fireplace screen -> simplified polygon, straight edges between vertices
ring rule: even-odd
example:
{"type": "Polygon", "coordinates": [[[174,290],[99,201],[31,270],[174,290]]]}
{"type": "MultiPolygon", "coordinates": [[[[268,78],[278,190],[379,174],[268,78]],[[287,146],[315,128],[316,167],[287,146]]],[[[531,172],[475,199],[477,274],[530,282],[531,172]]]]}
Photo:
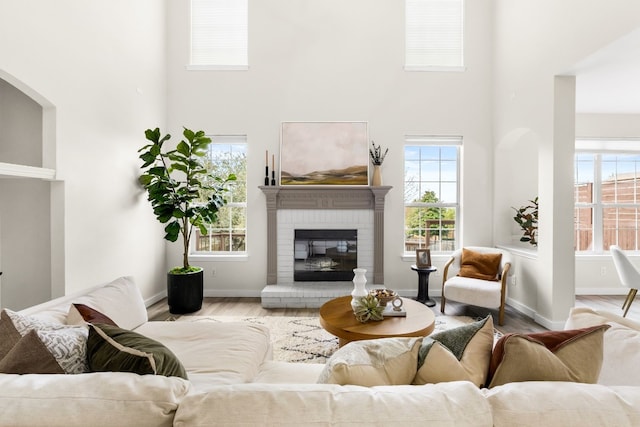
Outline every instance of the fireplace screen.
{"type": "Polygon", "coordinates": [[[294,281],[349,281],[353,279],[353,269],[357,267],[357,230],[343,230],[297,229],[294,235],[294,281]]]}

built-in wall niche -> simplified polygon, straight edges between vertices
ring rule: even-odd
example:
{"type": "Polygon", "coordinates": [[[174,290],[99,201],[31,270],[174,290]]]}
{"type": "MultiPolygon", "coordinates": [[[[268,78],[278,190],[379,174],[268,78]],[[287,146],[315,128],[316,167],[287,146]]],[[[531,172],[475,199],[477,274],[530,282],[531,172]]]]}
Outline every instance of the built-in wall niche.
{"type": "Polygon", "coordinates": [[[63,245],[63,191],[59,191],[63,183],[55,181],[54,157],[55,149],[55,110],[52,104],[23,82],[0,70],[0,269],[3,273],[0,277],[0,306],[17,310],[64,294],[63,245]]]}

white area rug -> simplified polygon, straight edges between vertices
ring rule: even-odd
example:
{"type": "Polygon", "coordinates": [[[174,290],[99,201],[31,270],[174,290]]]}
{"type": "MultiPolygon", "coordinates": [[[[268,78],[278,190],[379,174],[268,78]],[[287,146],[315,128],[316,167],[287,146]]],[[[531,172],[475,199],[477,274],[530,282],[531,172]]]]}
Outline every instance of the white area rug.
{"type": "MultiPolygon", "coordinates": [[[[273,354],[274,360],[291,362],[314,363],[324,363],[338,348],[338,339],[324,330],[320,325],[318,317],[263,316],[259,317],[224,316],[183,316],[176,320],[181,321],[245,322],[264,325],[269,328],[273,347],[273,354]]],[[[462,316],[436,316],[434,333],[464,325],[477,320],[470,317],[462,316]]],[[[499,331],[495,330],[498,337],[502,335],[499,331]]]]}

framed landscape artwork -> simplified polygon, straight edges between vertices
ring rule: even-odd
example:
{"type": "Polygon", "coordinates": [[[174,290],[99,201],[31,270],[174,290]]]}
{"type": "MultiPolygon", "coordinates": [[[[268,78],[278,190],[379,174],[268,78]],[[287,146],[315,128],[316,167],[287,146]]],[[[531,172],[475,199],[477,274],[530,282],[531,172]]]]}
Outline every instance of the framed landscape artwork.
{"type": "Polygon", "coordinates": [[[366,122],[283,122],[281,131],[280,164],[280,185],[286,186],[301,185],[338,185],[361,186],[369,185],[368,169],[369,171],[368,131],[366,122]]]}

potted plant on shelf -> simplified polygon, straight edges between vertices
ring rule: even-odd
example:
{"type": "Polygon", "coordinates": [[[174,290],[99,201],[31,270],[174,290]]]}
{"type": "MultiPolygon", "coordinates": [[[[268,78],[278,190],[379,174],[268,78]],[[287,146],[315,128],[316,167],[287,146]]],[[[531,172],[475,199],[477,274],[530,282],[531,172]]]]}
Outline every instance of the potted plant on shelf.
{"type": "Polygon", "coordinates": [[[206,226],[217,220],[219,210],[226,204],[225,194],[228,190],[229,183],[237,179],[233,173],[224,178],[211,175],[207,170],[203,161],[211,140],[202,130],[195,132],[184,127],[183,138],[175,149],[162,152],[163,146],[172,136],[168,134],[161,136],[160,129],[145,130],[146,139],[151,142],[138,150],[143,163],[141,167],[143,171],[138,181],[146,190],[155,215],[162,224],[166,224],[164,239],[175,243],[180,236],[183,247],[183,262],[181,267],[175,267],[168,272],[167,285],[168,304],[171,313],[190,313],[198,310],[202,307],[203,291],[203,268],[189,265],[188,254],[193,233],[196,228],[204,235],[209,233],[206,226]]]}
{"type": "Polygon", "coordinates": [[[520,239],[521,242],[529,242],[532,246],[537,246],[538,213],[538,196],[534,200],[529,200],[530,204],[519,208],[511,208],[516,211],[516,215],[513,218],[523,231],[523,235],[520,239]]]}

